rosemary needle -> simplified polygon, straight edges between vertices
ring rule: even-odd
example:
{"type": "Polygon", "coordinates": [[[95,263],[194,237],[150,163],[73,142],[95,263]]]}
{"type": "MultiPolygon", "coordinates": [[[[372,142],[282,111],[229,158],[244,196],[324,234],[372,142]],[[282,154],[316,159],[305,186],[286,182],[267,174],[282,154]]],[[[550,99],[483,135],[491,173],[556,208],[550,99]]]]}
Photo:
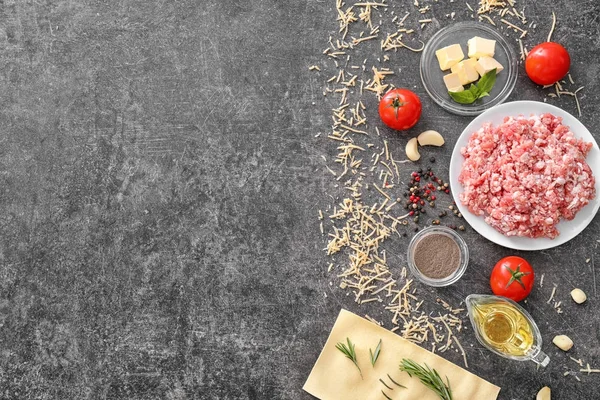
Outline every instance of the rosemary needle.
{"type": "Polygon", "coordinates": [[[422,366],[410,359],[403,359],[399,369],[402,371],[407,372],[410,377],[415,376],[427,387],[439,396],[441,400],[453,400],[449,381],[446,376],[446,384],[442,379],[439,374],[435,369],[431,369],[425,363],[425,367],[422,366]]]}
{"type": "Polygon", "coordinates": [[[391,396],[390,398],[383,390],[381,391],[383,395],[384,395],[387,400],[392,400],[391,396]]]}
{"type": "Polygon", "coordinates": [[[388,374],[387,375],[388,377],[392,382],[393,383],[399,387],[404,388],[405,388],[407,387],[403,385],[398,383],[388,374]]]}
{"type": "Polygon", "coordinates": [[[377,360],[379,356],[381,349],[382,340],[380,339],[378,344],[374,352],[370,349],[369,350],[371,363],[373,367],[374,367],[377,360]]]}
{"type": "Polygon", "coordinates": [[[379,381],[387,388],[391,390],[393,390],[393,388],[388,385],[380,378],[379,377],[379,381]]]}
{"type": "Polygon", "coordinates": [[[343,353],[346,357],[352,361],[359,371],[362,380],[363,378],[362,372],[358,364],[355,349],[355,345],[351,342],[349,338],[347,336],[347,345],[341,342],[336,343],[336,348],[343,353]]]}

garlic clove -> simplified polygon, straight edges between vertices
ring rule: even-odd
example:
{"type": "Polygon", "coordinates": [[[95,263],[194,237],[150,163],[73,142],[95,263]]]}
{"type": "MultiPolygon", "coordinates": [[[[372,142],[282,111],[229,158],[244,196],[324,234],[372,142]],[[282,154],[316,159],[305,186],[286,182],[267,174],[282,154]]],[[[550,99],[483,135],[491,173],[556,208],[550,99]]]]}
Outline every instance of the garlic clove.
{"type": "Polygon", "coordinates": [[[407,142],[405,150],[406,152],[407,157],[412,161],[416,161],[420,159],[420,155],[418,151],[418,143],[417,138],[412,138],[407,142]]]}
{"type": "Polygon", "coordinates": [[[417,138],[419,145],[424,146],[426,145],[441,146],[446,142],[439,132],[432,130],[428,130],[421,133],[417,138]]]}
{"type": "Polygon", "coordinates": [[[565,352],[569,350],[573,347],[573,342],[568,336],[564,335],[558,335],[553,338],[552,342],[559,348],[565,352]]]}
{"type": "Polygon", "coordinates": [[[576,303],[580,304],[584,303],[587,299],[587,297],[584,291],[578,288],[574,288],[570,293],[572,298],[576,303]]]}
{"type": "Polygon", "coordinates": [[[536,400],[551,400],[551,389],[547,386],[545,386],[537,393],[536,400]]]}

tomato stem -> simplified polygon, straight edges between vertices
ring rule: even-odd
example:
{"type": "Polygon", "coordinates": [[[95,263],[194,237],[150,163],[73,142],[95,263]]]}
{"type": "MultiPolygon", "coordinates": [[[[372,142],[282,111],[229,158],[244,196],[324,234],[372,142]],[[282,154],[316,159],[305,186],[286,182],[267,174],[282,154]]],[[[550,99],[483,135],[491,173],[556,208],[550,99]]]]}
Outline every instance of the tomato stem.
{"type": "Polygon", "coordinates": [[[399,96],[396,96],[392,101],[390,105],[389,106],[394,108],[396,119],[398,119],[398,115],[399,109],[403,107],[405,105],[409,103],[407,102],[403,103],[400,99],[399,96]]]}
{"type": "Polygon", "coordinates": [[[505,267],[509,272],[511,274],[511,278],[507,284],[505,288],[508,288],[513,282],[517,282],[525,291],[527,289],[521,279],[524,276],[531,274],[531,272],[522,272],[520,271],[521,265],[520,263],[515,270],[512,270],[508,265],[504,265],[504,269],[505,267]]]}

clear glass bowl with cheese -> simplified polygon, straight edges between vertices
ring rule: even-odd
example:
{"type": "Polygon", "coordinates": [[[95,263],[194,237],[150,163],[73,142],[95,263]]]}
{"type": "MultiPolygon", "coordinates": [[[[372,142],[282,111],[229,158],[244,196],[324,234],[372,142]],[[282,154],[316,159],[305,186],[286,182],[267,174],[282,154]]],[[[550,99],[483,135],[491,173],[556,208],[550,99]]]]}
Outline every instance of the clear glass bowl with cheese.
{"type": "Polygon", "coordinates": [[[426,91],[436,103],[449,112],[460,115],[475,116],[490,108],[503,102],[508,98],[515,86],[518,74],[518,57],[512,46],[508,44],[501,34],[492,27],[483,23],[475,22],[461,22],[449,26],[440,30],[428,41],[421,55],[420,70],[421,78],[426,91]],[[493,68],[497,69],[496,83],[490,92],[490,96],[483,97],[470,104],[461,104],[457,102],[448,94],[448,90],[455,91],[466,90],[472,82],[476,83],[483,74],[493,68]],[[492,51],[494,56],[489,56],[492,51]]]}

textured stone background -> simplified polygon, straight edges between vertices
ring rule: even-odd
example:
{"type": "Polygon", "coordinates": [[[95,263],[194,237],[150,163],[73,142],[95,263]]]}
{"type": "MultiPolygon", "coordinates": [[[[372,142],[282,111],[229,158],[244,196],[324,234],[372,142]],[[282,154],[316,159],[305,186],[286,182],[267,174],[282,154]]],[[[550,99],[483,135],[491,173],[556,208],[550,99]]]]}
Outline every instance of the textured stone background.
{"type": "MultiPolygon", "coordinates": [[[[316,215],[341,194],[320,156],[332,157],[336,147],[315,133],[329,131],[331,106],[320,94],[328,74],[307,71],[309,65],[322,62],[328,36],[337,32],[335,1],[228,0],[132,1],[7,0],[0,3],[0,399],[310,399],[301,389],[340,308],[382,317],[380,305],[358,306],[333,284],[316,215]]],[[[559,248],[525,255],[546,275],[546,286],[533,292],[528,308],[540,324],[552,365],[538,372],[533,364],[506,362],[482,349],[467,332],[461,338],[470,361],[470,370],[503,387],[500,399],[530,399],[545,384],[551,385],[558,399],[595,399],[600,389],[598,376],[562,377],[566,366],[572,371],[579,367],[548,343],[556,333],[567,333],[577,342],[572,354],[600,367],[600,319],[592,260],[599,262],[600,221],[597,217],[582,235],[559,248]],[[591,297],[582,308],[569,304],[568,289],[580,285],[591,297]],[[546,302],[553,283],[559,284],[558,298],[566,303],[560,316],[546,302]]],[[[584,87],[582,120],[598,138],[599,6],[595,1],[538,2],[531,0],[518,2],[539,25],[531,36],[541,42],[547,34],[552,6],[561,21],[553,37],[571,50],[574,78],[584,87]]],[[[441,295],[457,304],[467,293],[488,291],[487,277],[494,261],[511,253],[468,230],[465,234],[473,252],[469,275],[451,288],[437,290],[418,287],[427,303],[441,295]]],[[[417,69],[419,54],[403,53],[392,59],[406,71],[392,83],[415,88],[424,101],[424,117],[411,134],[428,127],[449,126],[448,146],[438,151],[438,165],[446,169],[453,142],[470,120],[447,114],[430,101],[421,87],[417,69]]],[[[421,33],[424,40],[450,21],[443,15],[458,9],[456,20],[470,19],[464,6],[442,1],[434,2],[434,23],[421,33]]],[[[542,99],[545,93],[521,76],[512,99],[542,99]]],[[[407,137],[384,131],[397,154],[404,146],[407,137]]],[[[563,96],[552,103],[575,113],[573,100],[563,96]]],[[[397,254],[403,254],[408,240],[394,244],[397,254]]],[[[444,356],[460,365],[462,358],[456,352],[444,356]]],[[[395,6],[412,10],[412,2],[395,6]]]]}

